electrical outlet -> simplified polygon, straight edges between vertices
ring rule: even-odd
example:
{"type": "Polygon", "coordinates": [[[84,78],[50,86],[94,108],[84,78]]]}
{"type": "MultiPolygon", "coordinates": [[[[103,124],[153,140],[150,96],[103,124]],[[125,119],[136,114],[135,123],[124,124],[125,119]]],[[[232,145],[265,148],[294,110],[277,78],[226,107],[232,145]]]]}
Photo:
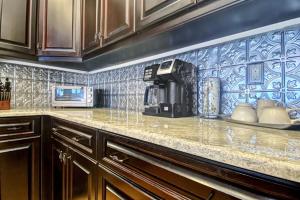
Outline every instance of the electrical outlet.
{"type": "Polygon", "coordinates": [[[259,62],[257,63],[252,63],[247,65],[247,84],[250,85],[259,84],[263,84],[264,82],[264,62],[259,62]]]}

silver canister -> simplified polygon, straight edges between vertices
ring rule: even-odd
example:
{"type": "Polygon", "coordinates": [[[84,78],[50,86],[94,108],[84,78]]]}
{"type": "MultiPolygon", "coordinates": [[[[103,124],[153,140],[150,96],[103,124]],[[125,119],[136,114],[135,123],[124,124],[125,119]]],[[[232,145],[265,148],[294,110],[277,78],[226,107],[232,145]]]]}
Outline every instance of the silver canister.
{"type": "Polygon", "coordinates": [[[209,77],[204,80],[203,89],[203,117],[208,118],[217,118],[219,114],[220,110],[220,79],[216,77],[209,77]]]}

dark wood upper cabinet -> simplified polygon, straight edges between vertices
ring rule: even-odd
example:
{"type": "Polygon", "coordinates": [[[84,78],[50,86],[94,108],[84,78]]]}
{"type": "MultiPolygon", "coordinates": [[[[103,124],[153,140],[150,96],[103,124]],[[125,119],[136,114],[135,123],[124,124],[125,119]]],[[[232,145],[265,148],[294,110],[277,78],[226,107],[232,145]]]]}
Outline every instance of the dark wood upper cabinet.
{"type": "Polygon", "coordinates": [[[102,8],[103,6],[102,16],[103,24],[102,22],[103,32],[103,44],[105,45],[112,42],[125,37],[129,35],[134,32],[134,7],[135,1],[133,0],[102,0],[102,8]]]}
{"type": "Polygon", "coordinates": [[[196,0],[150,0],[152,1],[146,0],[137,0],[136,13],[136,27],[137,29],[141,29],[156,22],[165,18],[183,9],[196,3],[198,1],[196,0]]]}
{"type": "Polygon", "coordinates": [[[83,53],[87,53],[96,49],[100,48],[101,44],[101,35],[100,31],[101,31],[100,27],[101,23],[101,0],[83,0],[82,9],[82,39],[82,45],[83,53]]]}
{"type": "Polygon", "coordinates": [[[36,18],[37,0],[0,0],[0,48],[28,54],[35,54],[36,34],[36,18]]]}
{"type": "Polygon", "coordinates": [[[41,0],[40,3],[39,26],[39,36],[38,51],[39,55],[50,56],[81,56],[81,0],[41,0]]]}

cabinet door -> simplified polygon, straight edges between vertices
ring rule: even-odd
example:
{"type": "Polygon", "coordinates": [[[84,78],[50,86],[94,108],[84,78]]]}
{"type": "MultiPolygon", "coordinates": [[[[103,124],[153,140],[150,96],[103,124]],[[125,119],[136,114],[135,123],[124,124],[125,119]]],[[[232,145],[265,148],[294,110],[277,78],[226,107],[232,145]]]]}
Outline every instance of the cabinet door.
{"type": "Polygon", "coordinates": [[[68,187],[68,200],[96,200],[97,175],[96,170],[96,161],[91,161],[91,159],[84,155],[78,152],[73,151],[71,150],[69,155],[68,158],[68,182],[69,180],[68,187]]]}
{"type": "Polygon", "coordinates": [[[39,42],[38,46],[39,50],[39,55],[60,56],[80,56],[81,42],[81,4],[80,0],[40,0],[39,38],[39,42]]]}
{"type": "Polygon", "coordinates": [[[135,199],[141,199],[145,200],[150,199],[158,199],[158,198],[145,190],[135,185],[134,185],[108,168],[100,164],[98,168],[99,175],[98,184],[99,182],[98,191],[98,199],[101,200],[114,200],[135,199]]]}
{"type": "Polygon", "coordinates": [[[82,41],[82,48],[85,54],[92,51],[100,47],[101,43],[100,42],[100,38],[101,34],[100,33],[100,26],[101,6],[101,0],[83,0],[83,5],[82,11],[83,9],[82,30],[83,28],[82,34],[83,32],[82,41]]]}
{"type": "Polygon", "coordinates": [[[36,22],[36,12],[37,0],[0,0],[0,48],[5,48],[3,49],[11,50],[23,53],[35,54],[36,22]]]}
{"type": "Polygon", "coordinates": [[[51,139],[51,172],[50,170],[51,178],[51,195],[52,195],[51,199],[54,200],[66,200],[67,195],[66,191],[67,181],[67,152],[67,147],[65,144],[61,143],[55,139],[51,139]]]}
{"type": "Polygon", "coordinates": [[[133,16],[134,8],[134,0],[102,0],[102,4],[103,10],[102,14],[103,18],[103,43],[104,45],[125,37],[132,33],[133,33],[134,29],[134,24],[133,26],[134,20],[133,16]]]}
{"type": "Polygon", "coordinates": [[[38,136],[37,138],[33,139],[25,139],[21,141],[10,142],[6,142],[0,143],[0,199],[3,200],[39,200],[40,194],[40,153],[40,140],[38,136]]]}
{"type": "Polygon", "coordinates": [[[136,16],[136,21],[137,29],[140,29],[159,21],[183,9],[196,3],[196,0],[150,0],[152,1],[146,0],[137,0],[137,4],[136,9],[137,7],[136,16]]]}

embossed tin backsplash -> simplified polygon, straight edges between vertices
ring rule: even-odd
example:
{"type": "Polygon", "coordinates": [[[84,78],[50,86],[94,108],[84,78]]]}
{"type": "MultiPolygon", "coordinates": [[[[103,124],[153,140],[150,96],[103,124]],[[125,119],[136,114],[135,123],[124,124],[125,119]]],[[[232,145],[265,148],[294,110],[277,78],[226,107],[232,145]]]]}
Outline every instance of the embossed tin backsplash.
{"type": "Polygon", "coordinates": [[[5,77],[8,77],[12,83],[12,91],[11,108],[38,108],[40,107],[47,108],[51,106],[51,87],[55,85],[73,85],[78,84],[83,85],[87,85],[88,75],[86,74],[75,73],[48,69],[11,64],[4,63],[0,63],[0,76],[2,81],[4,81],[5,77]]]}
{"type": "Polygon", "coordinates": [[[99,89],[103,89],[105,98],[104,103],[106,107],[139,111],[143,111],[143,100],[144,90],[147,84],[142,81],[144,67],[156,63],[160,63],[165,60],[172,58],[178,58],[194,64],[197,68],[198,72],[198,76],[195,80],[194,91],[194,113],[202,114],[203,97],[202,93],[203,81],[206,77],[219,77],[221,80],[221,113],[229,114],[238,103],[247,102],[255,104],[257,98],[264,98],[273,99],[284,103],[289,107],[300,107],[300,26],[270,32],[212,46],[149,62],[112,70],[91,74],[81,74],[15,65],[0,63],[1,75],[2,79],[7,76],[13,79],[13,83],[14,97],[11,105],[16,108],[27,107],[50,107],[50,89],[52,85],[59,84],[76,84],[89,85],[99,89]],[[249,79],[247,71],[247,65],[259,62],[264,63],[263,76],[263,83],[249,84],[249,79]]]}

